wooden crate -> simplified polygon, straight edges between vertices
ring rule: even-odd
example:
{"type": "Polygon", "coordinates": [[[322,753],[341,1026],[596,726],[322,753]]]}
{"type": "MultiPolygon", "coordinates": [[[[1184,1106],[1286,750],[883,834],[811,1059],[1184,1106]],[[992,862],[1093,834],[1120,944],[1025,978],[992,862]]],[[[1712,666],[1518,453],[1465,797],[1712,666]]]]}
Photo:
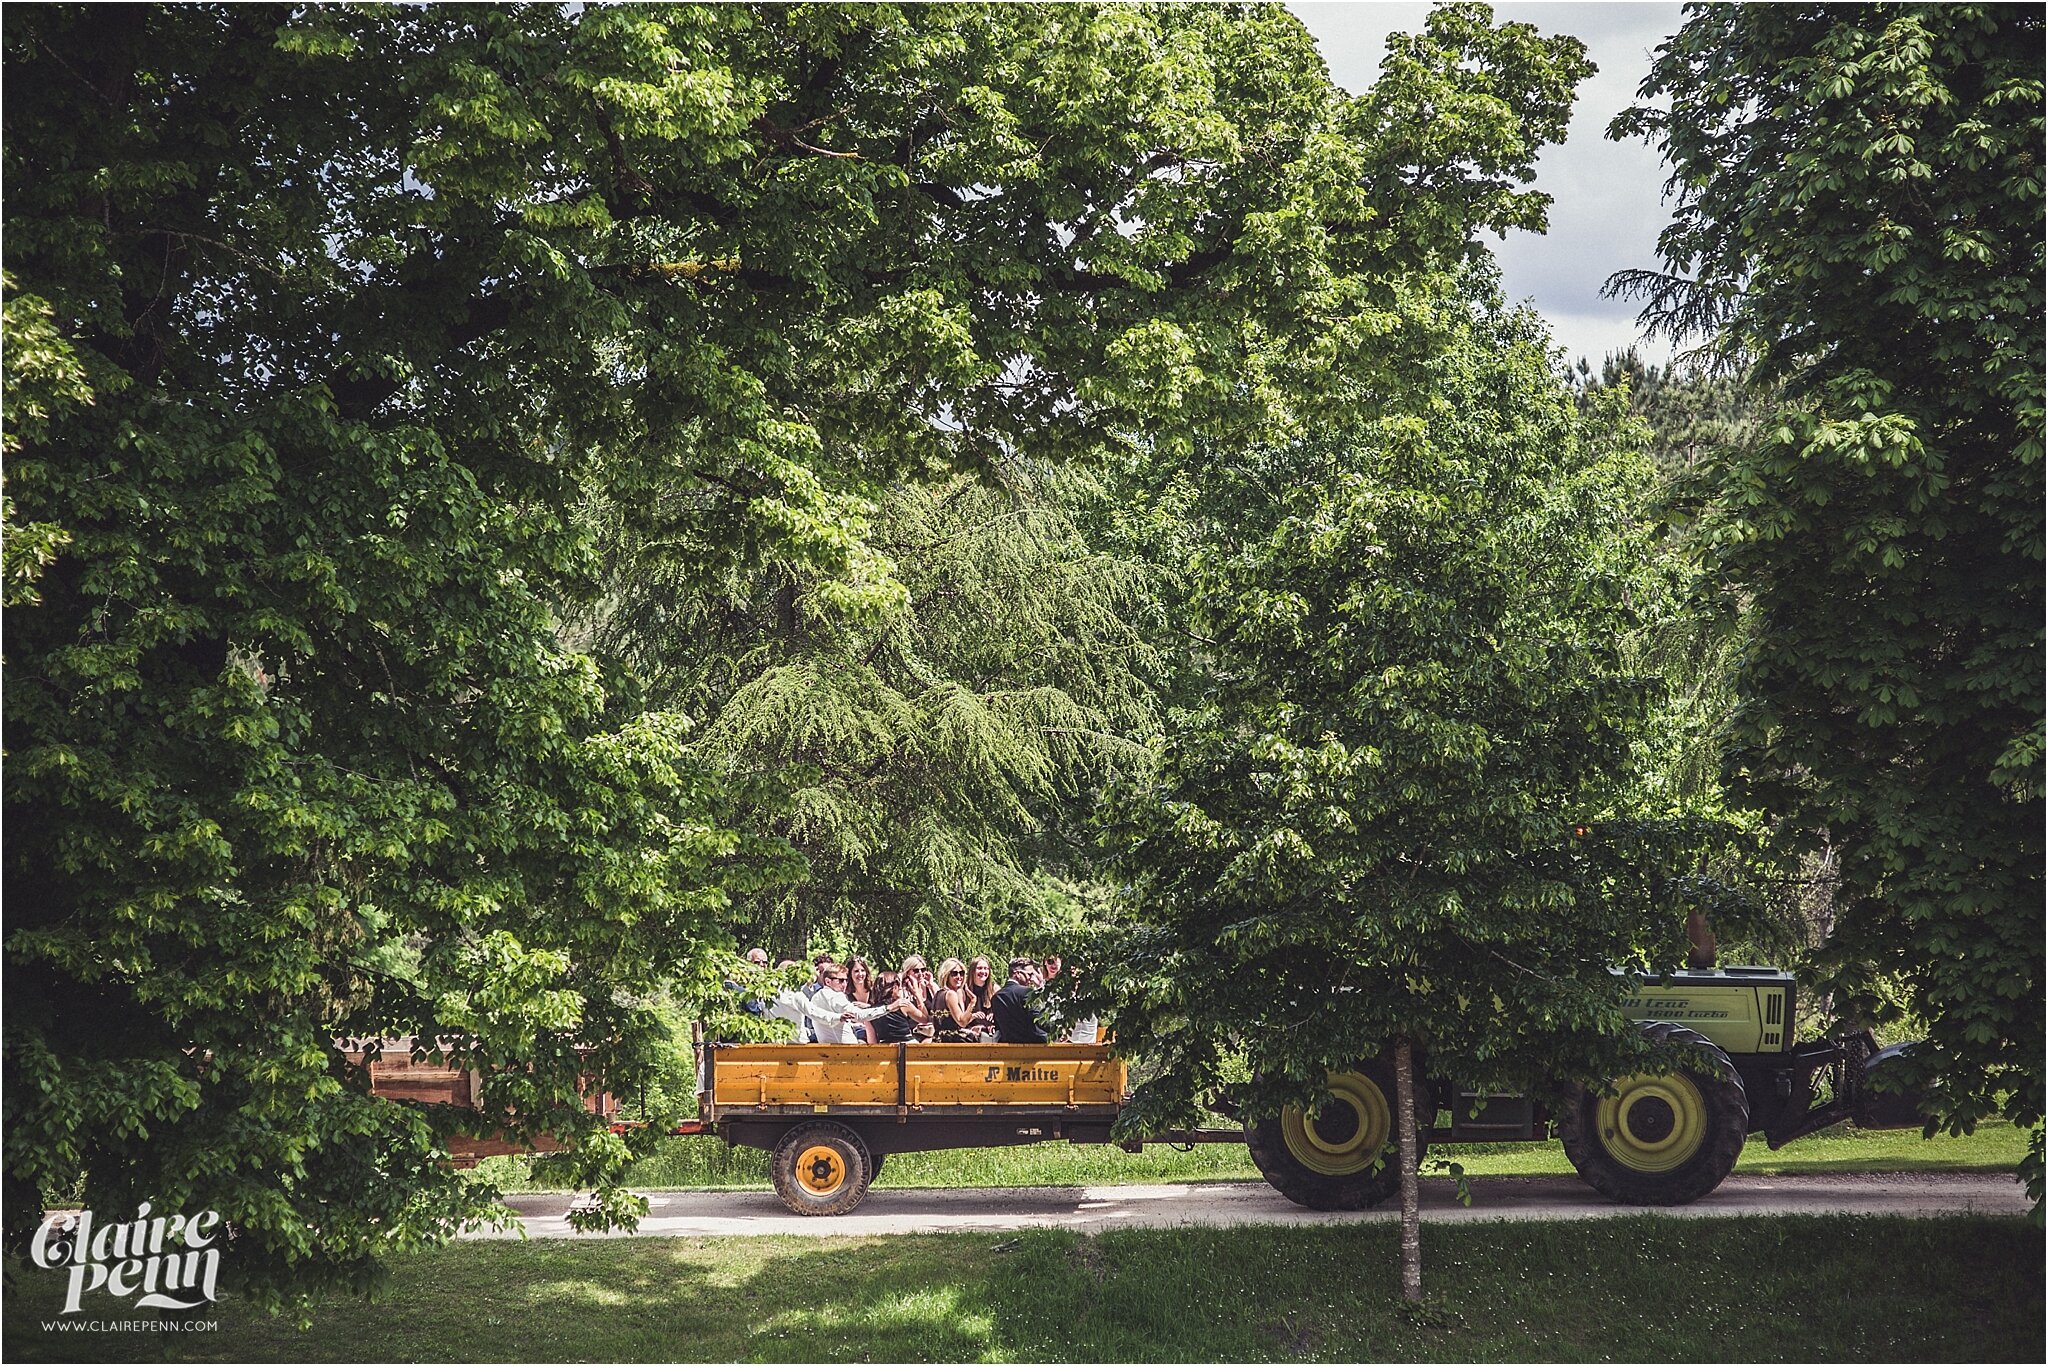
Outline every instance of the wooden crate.
{"type": "MultiPolygon", "coordinates": [[[[368,1064],[372,1096],[400,1103],[452,1105],[474,1110],[483,1078],[478,1071],[439,1066],[437,1062],[415,1062],[410,1039],[383,1040],[379,1057],[368,1064]]],[[[551,1136],[542,1135],[529,1142],[513,1139],[501,1133],[477,1137],[450,1135],[448,1146],[452,1165],[461,1168],[472,1167],[485,1156],[559,1151],[562,1145],[551,1136]]],[[[608,1092],[590,1090],[588,1078],[582,1079],[584,1108],[606,1118],[616,1112],[616,1102],[608,1092]]],[[[365,1051],[354,1041],[337,1041],[350,1062],[362,1063],[365,1051]]]]}

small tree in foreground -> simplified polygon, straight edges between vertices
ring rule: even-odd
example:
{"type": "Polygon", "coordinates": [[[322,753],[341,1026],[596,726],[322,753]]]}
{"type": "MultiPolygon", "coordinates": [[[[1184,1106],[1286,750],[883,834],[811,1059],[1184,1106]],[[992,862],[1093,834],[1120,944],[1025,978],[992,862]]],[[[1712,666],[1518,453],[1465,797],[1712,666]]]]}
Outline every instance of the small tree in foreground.
{"type": "MultiPolygon", "coordinates": [[[[1553,1079],[1613,1077],[1640,1048],[1618,1012],[1614,965],[1680,955],[1679,882],[1651,870],[1681,865],[1647,836],[1668,830],[1639,820],[1630,780],[1653,709],[1653,685],[1627,671],[1625,645],[1663,601],[1645,528],[1627,514],[1647,468],[1611,398],[1583,417],[1548,363],[1539,322],[1447,293],[1410,309],[1408,326],[1450,335],[1372,420],[1327,438],[1248,454],[1212,481],[1213,545],[1194,565],[1190,630],[1203,641],[1190,662],[1208,681],[1161,742],[1155,783],[1123,793],[1113,815],[1134,922],[1102,945],[1124,1045],[1163,1064],[1126,1113],[1132,1133],[1187,1120],[1239,1049],[1254,1075],[1239,1094],[1251,1116],[1327,1098],[1326,1073],[1385,1058],[1399,1092],[1393,1111],[1427,1123],[1439,1100],[1421,1092],[1422,1066],[1500,1089],[1539,1089],[1553,1079]]],[[[1404,1295],[1420,1297],[1411,1151],[1403,1159],[1404,1295]]]]}

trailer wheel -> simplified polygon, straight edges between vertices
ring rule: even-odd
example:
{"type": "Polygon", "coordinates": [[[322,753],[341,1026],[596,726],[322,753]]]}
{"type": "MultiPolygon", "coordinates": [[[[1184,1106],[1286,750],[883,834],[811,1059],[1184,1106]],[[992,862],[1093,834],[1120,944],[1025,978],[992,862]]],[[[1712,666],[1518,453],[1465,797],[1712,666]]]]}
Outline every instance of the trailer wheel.
{"type": "Polygon", "coordinates": [[[873,1163],[865,1143],[853,1130],[836,1123],[820,1121],[799,1125],[786,1133],[773,1150],[770,1169],[775,1190],[788,1208],[799,1215],[838,1215],[850,1212],[864,1200],[872,1177],[873,1163]]]}
{"type": "Polygon", "coordinates": [[[1699,1060],[1672,1074],[1638,1074],[1616,1080],[1612,1097],[1580,1089],[1566,1100],[1557,1119],[1557,1134],[1569,1159],[1588,1186],[1618,1202],[1637,1205],[1676,1205],[1689,1203],[1713,1191],[1735,1167],[1749,1125],[1746,1091],[1727,1054],[1698,1032],[1669,1022],[1648,1022],[1642,1028],[1651,1038],[1686,1045],[1699,1060]]]}
{"type": "MultiPolygon", "coordinates": [[[[1313,1114],[1295,1105],[1246,1126],[1246,1143],[1253,1161],[1270,1185],[1296,1204],[1319,1210],[1356,1210],[1375,1206],[1399,1189],[1398,1137],[1393,1127],[1395,1084],[1391,1063],[1378,1059],[1348,1071],[1327,1074],[1333,1097],[1313,1114]]],[[[1428,1088],[1418,1076],[1415,1082],[1417,1153],[1422,1153],[1434,1107],[1428,1088]]]]}

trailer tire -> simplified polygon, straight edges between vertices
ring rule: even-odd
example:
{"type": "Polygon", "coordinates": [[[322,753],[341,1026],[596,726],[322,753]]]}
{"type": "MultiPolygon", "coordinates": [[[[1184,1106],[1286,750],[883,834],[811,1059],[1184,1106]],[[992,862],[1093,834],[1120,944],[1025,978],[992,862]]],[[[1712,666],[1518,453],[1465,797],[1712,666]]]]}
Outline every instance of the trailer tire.
{"type": "MultiPolygon", "coordinates": [[[[1359,1210],[1378,1205],[1399,1188],[1398,1138],[1392,1127],[1396,1088],[1391,1062],[1378,1058],[1347,1071],[1329,1073],[1333,1102],[1312,1115],[1296,1106],[1246,1125],[1246,1142],[1251,1158],[1269,1184],[1295,1204],[1318,1210],[1359,1210]]],[[[1417,1155],[1423,1154],[1435,1107],[1428,1085],[1418,1076],[1414,1082],[1417,1155]]]]}
{"type": "Polygon", "coordinates": [[[778,1141],[771,1155],[770,1174],[776,1193],[793,1213],[810,1216],[847,1214],[859,1205],[867,1194],[875,1164],[863,1139],[849,1127],[828,1121],[817,1121],[795,1126],[778,1141]]]}
{"type": "Polygon", "coordinates": [[[1748,1102],[1740,1077],[1726,1053],[1697,1031],[1669,1022],[1645,1022],[1641,1028],[1653,1039],[1687,1046],[1700,1060],[1671,1074],[1637,1074],[1615,1080],[1615,1096],[1602,1096],[1580,1086],[1562,1104],[1555,1129],[1567,1156],[1584,1182],[1600,1193],[1624,1204],[1667,1206],[1691,1203],[1717,1188],[1736,1165],[1748,1128],[1748,1102]]]}

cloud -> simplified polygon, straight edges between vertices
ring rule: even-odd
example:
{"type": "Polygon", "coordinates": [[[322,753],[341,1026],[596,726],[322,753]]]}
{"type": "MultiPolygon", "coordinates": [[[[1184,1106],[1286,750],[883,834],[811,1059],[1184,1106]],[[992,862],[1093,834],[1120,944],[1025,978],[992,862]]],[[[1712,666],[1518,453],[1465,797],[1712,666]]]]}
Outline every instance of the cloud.
{"type": "Polygon", "coordinates": [[[1391,32],[1414,32],[1422,28],[1432,4],[1404,0],[1390,0],[1374,3],[1292,3],[1287,6],[1315,36],[1318,48],[1338,85],[1355,94],[1373,84],[1385,51],[1385,40],[1391,32]]]}
{"type": "MultiPolygon", "coordinates": [[[[1545,151],[1539,160],[1536,187],[1553,196],[1548,234],[1511,233],[1505,242],[1493,242],[1510,299],[1531,298],[1569,349],[1594,361],[1634,339],[1636,304],[1600,298],[1601,285],[1616,270],[1657,266],[1656,237],[1670,219],[1661,194],[1666,175],[1656,150],[1639,142],[1607,142],[1605,128],[1615,114],[1635,103],[1654,49],[1683,22],[1677,3],[1503,3],[1495,6],[1496,21],[1531,24],[1546,34],[1568,33],[1584,41],[1600,72],[1582,84],[1566,141],[1545,151]]],[[[1430,6],[1405,2],[1380,4],[1299,3],[1289,6],[1315,36],[1335,81],[1348,90],[1362,90],[1375,80],[1387,33],[1419,29],[1430,6]]]]}
{"type": "Polygon", "coordinates": [[[1642,339],[1632,315],[1618,317],[1602,314],[1545,312],[1545,321],[1549,324],[1554,345],[1564,351],[1566,364],[1574,364],[1583,357],[1597,370],[1607,355],[1633,348],[1645,363],[1663,366],[1670,364],[1673,349],[1663,338],[1653,342],[1642,339]]]}

